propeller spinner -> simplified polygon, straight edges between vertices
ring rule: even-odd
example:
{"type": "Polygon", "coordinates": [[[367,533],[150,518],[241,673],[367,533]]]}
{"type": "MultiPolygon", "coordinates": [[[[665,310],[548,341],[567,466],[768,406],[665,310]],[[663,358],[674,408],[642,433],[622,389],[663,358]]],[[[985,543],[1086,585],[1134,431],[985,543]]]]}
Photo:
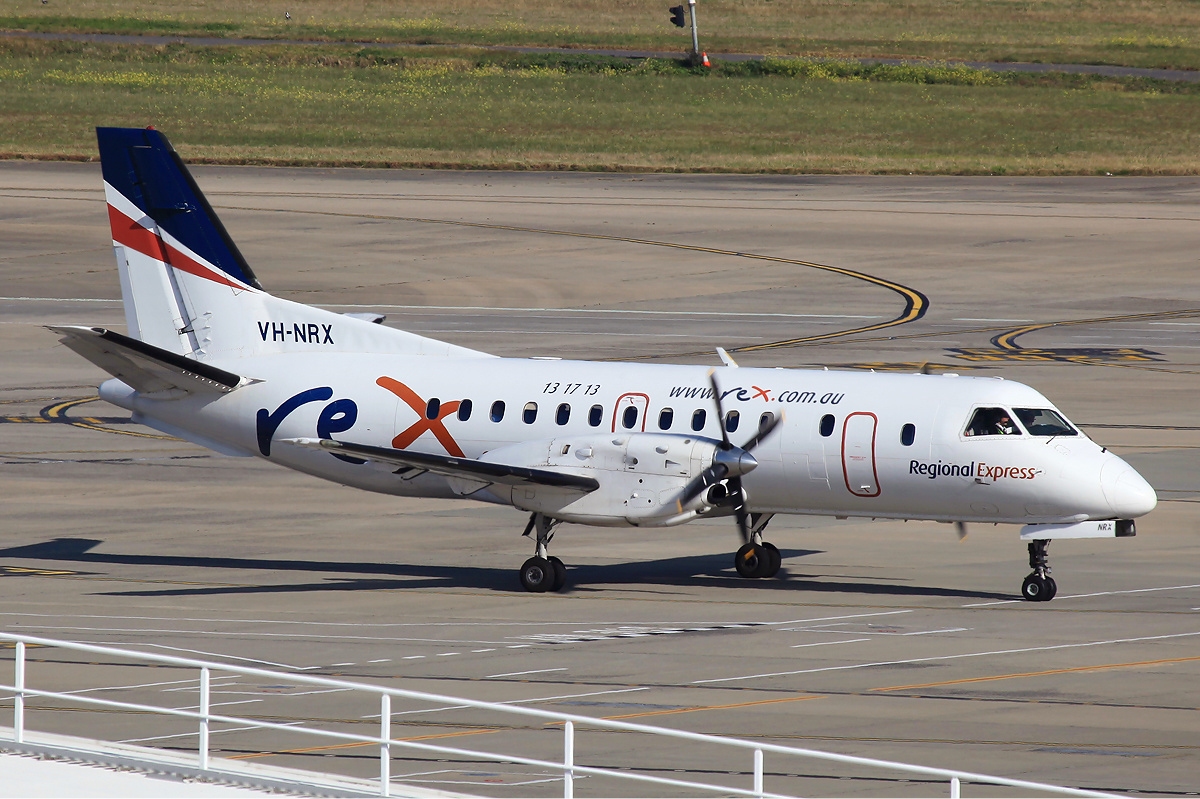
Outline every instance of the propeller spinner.
{"type": "Polygon", "coordinates": [[[715,369],[708,372],[722,440],[711,465],[685,486],[678,501],[680,511],[683,506],[715,484],[725,481],[728,487],[738,528],[744,543],[749,543],[751,536],[748,512],[745,505],[746,496],[741,483],[741,476],[753,470],[758,464],[751,452],[775,430],[782,420],[782,415],[760,426],[757,432],[740,448],[730,442],[726,428],[721,394],[715,375],[715,369]]]}

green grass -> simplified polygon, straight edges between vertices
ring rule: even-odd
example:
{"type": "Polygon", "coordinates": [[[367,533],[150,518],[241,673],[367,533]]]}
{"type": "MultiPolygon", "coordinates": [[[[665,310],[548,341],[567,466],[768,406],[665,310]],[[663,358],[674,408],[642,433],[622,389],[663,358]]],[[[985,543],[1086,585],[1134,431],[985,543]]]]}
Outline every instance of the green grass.
{"type": "Polygon", "coordinates": [[[1200,172],[1200,87],[1139,81],[1000,76],[970,70],[879,68],[782,60],[697,72],[671,61],[641,63],[552,57],[413,53],[346,48],[263,48],[127,47],[0,41],[0,152],[12,157],[94,157],[96,125],[154,125],[168,134],[186,160],[232,163],[797,172],[1076,174],[1115,173],[1194,174],[1200,172]]]}
{"type": "MultiPolygon", "coordinates": [[[[701,0],[698,6],[702,45],[707,51],[842,57],[872,56],[1011,61],[1077,62],[1200,69],[1200,4],[1193,0],[972,0],[701,0]]],[[[666,7],[676,0],[575,0],[569,3],[545,0],[357,0],[194,0],[186,4],[165,0],[52,0],[45,6],[29,0],[0,0],[0,28],[14,30],[255,37],[423,43],[614,47],[683,50],[690,44],[689,32],[670,26],[666,7]]]]}

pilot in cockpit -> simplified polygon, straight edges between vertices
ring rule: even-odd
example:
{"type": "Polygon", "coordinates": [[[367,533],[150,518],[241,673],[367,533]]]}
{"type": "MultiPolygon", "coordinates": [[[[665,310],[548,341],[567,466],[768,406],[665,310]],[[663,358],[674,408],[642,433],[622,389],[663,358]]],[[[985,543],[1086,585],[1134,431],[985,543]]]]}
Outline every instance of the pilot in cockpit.
{"type": "Polygon", "coordinates": [[[978,408],[965,432],[966,436],[1020,435],[1020,431],[1012,420],[1007,411],[1001,408],[978,408]]]}

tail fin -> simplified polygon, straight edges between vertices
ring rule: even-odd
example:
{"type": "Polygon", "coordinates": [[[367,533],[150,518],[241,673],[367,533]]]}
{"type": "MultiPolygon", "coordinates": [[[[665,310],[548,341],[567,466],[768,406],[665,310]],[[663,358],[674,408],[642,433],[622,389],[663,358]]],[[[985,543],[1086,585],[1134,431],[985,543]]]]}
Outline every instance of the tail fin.
{"type": "Polygon", "coordinates": [[[119,269],[129,336],[170,352],[202,360],[211,355],[240,356],[273,352],[318,351],[365,351],[476,357],[481,353],[267,295],[166,136],[153,129],[96,128],[114,249],[119,269]]]}
{"type": "Polygon", "coordinates": [[[196,330],[196,311],[176,271],[187,273],[234,291],[262,290],[260,284],[165,136],[154,129],[97,128],[97,133],[114,247],[121,276],[127,324],[132,337],[180,354],[195,354],[204,349],[196,330]]]}

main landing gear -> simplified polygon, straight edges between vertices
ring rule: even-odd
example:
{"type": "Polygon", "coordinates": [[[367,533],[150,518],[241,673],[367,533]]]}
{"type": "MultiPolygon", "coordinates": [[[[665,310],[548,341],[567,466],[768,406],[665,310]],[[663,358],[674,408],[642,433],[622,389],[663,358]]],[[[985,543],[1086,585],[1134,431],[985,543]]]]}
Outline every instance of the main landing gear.
{"type": "Polygon", "coordinates": [[[1053,578],[1049,576],[1051,571],[1048,562],[1047,552],[1049,539],[1040,539],[1028,542],[1029,562],[1033,572],[1026,577],[1022,585],[1022,594],[1025,599],[1031,601],[1049,601],[1055,597],[1057,590],[1057,585],[1053,578]]]}
{"type": "Polygon", "coordinates": [[[553,530],[561,522],[539,513],[533,513],[523,535],[528,536],[536,530],[536,545],[535,556],[528,559],[521,567],[520,578],[523,587],[529,592],[556,592],[562,589],[566,582],[566,567],[559,558],[548,555],[548,546],[553,537],[553,530]]]}
{"type": "Polygon", "coordinates": [[[772,543],[762,541],[762,533],[774,514],[751,514],[750,540],[737,550],[734,559],[735,568],[739,575],[745,578],[770,578],[777,574],[781,565],[781,553],[772,543]]]}

